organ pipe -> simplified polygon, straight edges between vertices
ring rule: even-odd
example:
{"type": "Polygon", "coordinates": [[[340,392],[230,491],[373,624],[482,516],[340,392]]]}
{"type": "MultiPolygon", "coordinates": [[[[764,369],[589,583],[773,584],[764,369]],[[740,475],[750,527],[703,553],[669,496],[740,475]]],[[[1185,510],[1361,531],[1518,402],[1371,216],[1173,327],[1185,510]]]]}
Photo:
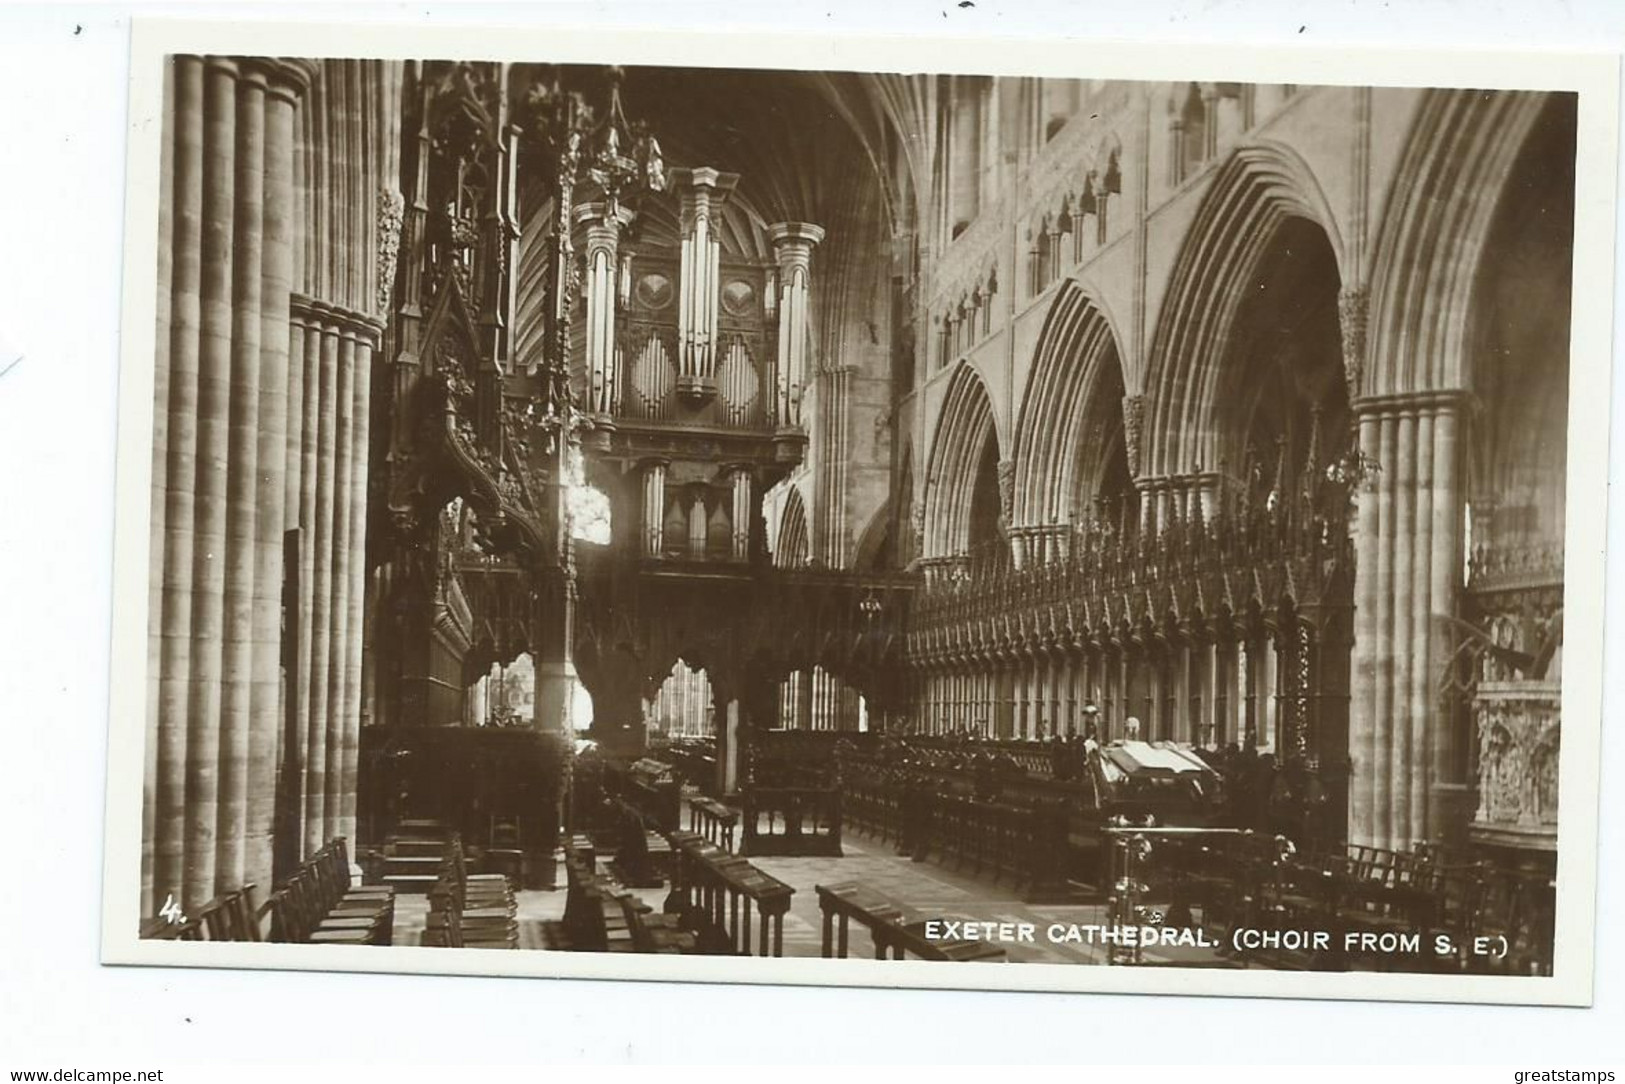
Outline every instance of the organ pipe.
{"type": "Polygon", "coordinates": [[[679,194],[681,239],[679,269],[678,344],[678,393],[690,398],[705,400],[714,392],[716,361],[721,248],[715,221],[739,177],[704,166],[693,170],[673,170],[673,180],[679,194]]]}
{"type": "Polygon", "coordinates": [[[774,248],[777,264],[778,299],[776,307],[779,317],[775,386],[777,417],[780,426],[795,428],[801,427],[801,404],[809,380],[807,356],[809,351],[808,299],[812,250],[824,237],[824,229],[813,224],[797,222],[782,222],[769,227],[769,236],[774,248]]]}
{"type": "Polygon", "coordinates": [[[612,415],[620,398],[618,392],[621,378],[615,321],[621,271],[617,253],[620,237],[632,217],[632,211],[623,207],[610,208],[605,203],[590,203],[576,208],[575,220],[586,231],[583,245],[587,270],[583,285],[586,337],[586,364],[588,376],[588,411],[603,416],[612,415]]]}

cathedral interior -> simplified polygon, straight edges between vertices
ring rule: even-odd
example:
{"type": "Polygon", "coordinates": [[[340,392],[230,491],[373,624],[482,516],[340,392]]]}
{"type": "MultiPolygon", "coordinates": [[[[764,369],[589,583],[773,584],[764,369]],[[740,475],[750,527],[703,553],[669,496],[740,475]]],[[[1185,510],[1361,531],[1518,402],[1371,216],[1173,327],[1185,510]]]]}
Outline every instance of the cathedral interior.
{"type": "Polygon", "coordinates": [[[1558,806],[1564,502],[1576,125],[1574,96],[1530,92],[176,55],[166,71],[159,241],[140,921],[148,937],[577,951],[1529,974],[1550,973],[1558,806]],[[1029,923],[1039,935],[1001,943],[966,927],[1029,923]]]}

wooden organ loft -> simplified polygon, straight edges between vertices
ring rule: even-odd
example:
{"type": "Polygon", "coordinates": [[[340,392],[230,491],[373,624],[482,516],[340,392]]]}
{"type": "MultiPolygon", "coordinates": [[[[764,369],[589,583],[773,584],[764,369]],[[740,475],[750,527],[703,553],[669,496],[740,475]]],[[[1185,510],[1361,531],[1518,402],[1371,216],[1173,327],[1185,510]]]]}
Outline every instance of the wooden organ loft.
{"type": "Polygon", "coordinates": [[[424,63],[407,67],[402,180],[404,200],[393,311],[374,380],[368,562],[372,601],[368,721],[362,733],[362,831],[375,841],[401,820],[430,815],[455,821],[467,838],[482,838],[489,818],[518,822],[527,852],[550,853],[567,808],[574,729],[589,716],[588,736],[618,756],[644,749],[644,706],[680,659],[707,675],[717,733],[716,789],[732,793],[750,774],[748,734],[773,727],[784,678],[818,666],[865,690],[879,711],[901,709],[902,633],[909,579],[773,567],[764,539],[762,495],[803,458],[808,440],[801,407],[814,361],[808,313],[820,226],[798,221],[767,223],[748,204],[749,179],[700,164],[667,169],[658,143],[631,128],[620,111],[619,73],[571,73],[502,65],[424,63]],[[507,667],[523,653],[535,664],[534,719],[508,719],[528,737],[474,727],[452,737],[493,666],[507,667]],[[586,92],[559,89],[573,78],[599,93],[595,110],[586,92]],[[422,768],[450,767],[445,781],[422,768]]]}

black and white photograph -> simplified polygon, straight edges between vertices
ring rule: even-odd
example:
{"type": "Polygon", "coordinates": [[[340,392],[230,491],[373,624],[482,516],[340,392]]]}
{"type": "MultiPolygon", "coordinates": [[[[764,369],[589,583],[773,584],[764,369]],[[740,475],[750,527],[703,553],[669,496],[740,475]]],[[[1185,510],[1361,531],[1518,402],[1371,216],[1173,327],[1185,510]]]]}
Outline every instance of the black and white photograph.
{"type": "Polygon", "coordinates": [[[213,34],[202,24],[152,22],[134,28],[103,955],[109,963],[1047,990],[1090,990],[1585,1004],[1591,993],[1601,696],[1603,469],[1584,449],[1606,441],[1618,62],[1582,57],[1425,57],[1352,52],[1317,64],[1266,51],[998,49],[854,39],[378,32],[213,34]]]}

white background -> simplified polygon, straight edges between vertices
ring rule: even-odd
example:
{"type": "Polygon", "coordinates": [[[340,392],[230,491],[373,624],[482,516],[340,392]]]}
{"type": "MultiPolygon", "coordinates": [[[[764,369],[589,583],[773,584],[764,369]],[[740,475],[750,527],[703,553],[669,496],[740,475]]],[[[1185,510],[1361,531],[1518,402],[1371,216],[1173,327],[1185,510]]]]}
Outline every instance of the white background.
{"type": "MultiPolygon", "coordinates": [[[[0,1069],[150,1067],[202,1062],[496,1064],[550,1060],[915,1060],[1254,1061],[1487,1062],[1570,1068],[1625,1063],[1625,939],[1616,925],[1625,885],[1625,743],[1604,724],[1596,1007],[1590,1010],[1180,998],[994,994],[122,968],[98,965],[107,712],[112,500],[127,80],[127,7],[0,8],[0,340],[25,356],[0,382],[0,1069]]],[[[1625,7],[1616,0],[1366,0],[1061,3],[823,3],[781,8],[762,3],[473,5],[356,5],[342,16],[394,21],[576,23],[656,27],[898,32],[1227,42],[1623,49],[1625,7]]],[[[1611,717],[1625,687],[1619,635],[1608,635],[1605,710],[1611,717]]],[[[242,5],[240,14],[287,19],[339,18],[333,8],[242,5]]],[[[198,16],[231,13],[217,4],[139,10],[198,16]]],[[[1622,614],[1619,576],[1608,578],[1609,629],[1622,614]]],[[[1612,502],[1609,548],[1620,542],[1625,506],[1612,502]]],[[[1625,383],[1615,377],[1614,415],[1625,418],[1625,383]]],[[[1610,477],[1625,466],[1625,446],[1614,439],[1610,477]]]]}

